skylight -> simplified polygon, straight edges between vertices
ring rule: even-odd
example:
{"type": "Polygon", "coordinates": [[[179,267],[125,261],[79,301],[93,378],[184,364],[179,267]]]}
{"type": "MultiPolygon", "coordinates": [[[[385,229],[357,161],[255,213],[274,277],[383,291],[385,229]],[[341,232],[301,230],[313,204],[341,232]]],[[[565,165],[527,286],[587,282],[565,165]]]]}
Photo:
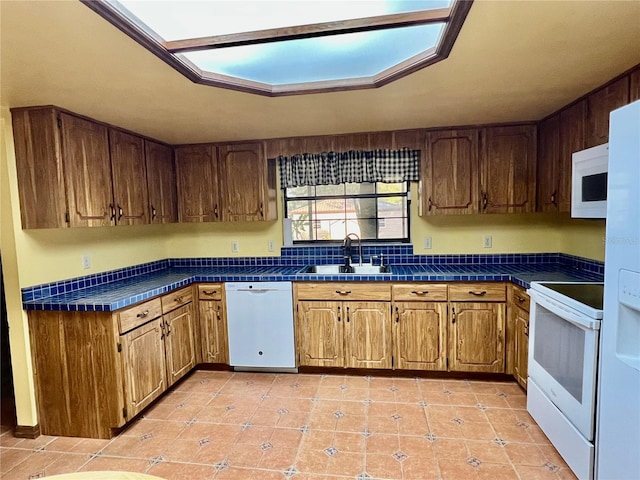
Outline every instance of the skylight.
{"type": "Polygon", "coordinates": [[[228,1],[82,0],[85,4],[195,82],[273,96],[380,86],[447,57],[471,5],[471,0],[361,0],[339,1],[332,0],[228,1]]]}

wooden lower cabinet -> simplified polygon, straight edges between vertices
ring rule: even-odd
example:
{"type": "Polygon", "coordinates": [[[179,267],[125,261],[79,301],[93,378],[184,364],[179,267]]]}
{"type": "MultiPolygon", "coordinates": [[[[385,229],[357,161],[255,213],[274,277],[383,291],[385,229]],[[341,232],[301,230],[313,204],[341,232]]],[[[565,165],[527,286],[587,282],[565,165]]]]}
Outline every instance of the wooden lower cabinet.
{"type": "Polygon", "coordinates": [[[345,330],[345,366],[351,368],[374,368],[389,369],[393,367],[392,354],[392,330],[390,318],[390,305],[386,302],[344,302],[343,307],[346,323],[342,323],[345,330]]]}
{"type": "Polygon", "coordinates": [[[446,317],[447,307],[446,302],[423,302],[414,301],[410,302],[394,302],[393,337],[395,367],[399,369],[428,370],[447,371],[447,321],[446,317]]]}
{"type": "Polygon", "coordinates": [[[503,373],[505,369],[505,362],[504,337],[506,305],[503,303],[478,302],[474,303],[452,303],[449,327],[449,370],[454,371],[481,372],[503,373]]]}
{"type": "Polygon", "coordinates": [[[200,284],[198,287],[198,301],[201,346],[201,362],[229,364],[227,323],[223,297],[224,293],[224,289],[222,284],[200,284]]]}
{"type": "Polygon", "coordinates": [[[122,347],[126,418],[132,418],[139,413],[166,390],[167,386],[166,364],[164,342],[164,319],[160,317],[121,336],[121,343],[122,347]]]}
{"type": "Polygon", "coordinates": [[[529,327],[529,314],[522,309],[516,308],[514,312],[515,335],[514,356],[514,370],[513,375],[521,386],[526,390],[527,386],[528,368],[528,349],[529,327]]]}
{"type": "Polygon", "coordinates": [[[296,323],[295,327],[297,348],[300,366],[345,367],[344,350],[344,330],[342,322],[342,307],[339,302],[327,301],[300,301],[297,305],[296,323]]]}
{"type": "Polygon", "coordinates": [[[165,350],[167,373],[167,386],[169,387],[191,370],[196,365],[195,350],[195,324],[193,312],[193,304],[190,303],[163,315],[164,328],[165,350]]]}

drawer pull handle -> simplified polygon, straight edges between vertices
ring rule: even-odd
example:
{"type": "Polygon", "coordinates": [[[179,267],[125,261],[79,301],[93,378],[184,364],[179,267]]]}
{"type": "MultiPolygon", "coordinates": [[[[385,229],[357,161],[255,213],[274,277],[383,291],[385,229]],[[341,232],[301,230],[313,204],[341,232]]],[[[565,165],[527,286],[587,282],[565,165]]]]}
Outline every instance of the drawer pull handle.
{"type": "Polygon", "coordinates": [[[203,290],[202,293],[206,295],[213,295],[217,293],[217,290],[203,290]]]}
{"type": "Polygon", "coordinates": [[[149,315],[149,310],[146,310],[142,312],[137,314],[136,317],[139,318],[144,318],[149,315]]]}
{"type": "Polygon", "coordinates": [[[430,292],[428,291],[411,291],[412,294],[419,295],[426,295],[430,292]]]}
{"type": "Polygon", "coordinates": [[[340,295],[347,295],[351,293],[351,291],[345,290],[346,291],[336,290],[336,293],[340,295]]]}
{"type": "Polygon", "coordinates": [[[525,300],[525,298],[521,296],[517,296],[517,300],[520,302],[524,302],[525,300]]]}
{"type": "Polygon", "coordinates": [[[182,303],[183,301],[183,296],[179,296],[175,298],[174,301],[178,303],[182,303]]]}
{"type": "Polygon", "coordinates": [[[483,296],[487,294],[487,292],[485,291],[478,292],[472,291],[467,292],[471,295],[478,296],[483,296]]]}

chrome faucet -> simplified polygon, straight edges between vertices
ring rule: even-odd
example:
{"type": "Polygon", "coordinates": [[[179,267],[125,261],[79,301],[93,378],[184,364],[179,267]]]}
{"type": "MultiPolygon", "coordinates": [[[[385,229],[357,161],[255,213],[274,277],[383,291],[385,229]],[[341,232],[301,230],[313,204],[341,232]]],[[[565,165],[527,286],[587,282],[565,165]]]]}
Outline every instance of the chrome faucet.
{"type": "Polygon", "coordinates": [[[353,237],[358,240],[359,253],[358,251],[359,257],[359,265],[362,266],[362,262],[363,258],[362,253],[362,246],[360,237],[354,233],[350,233],[346,235],[343,241],[343,249],[345,249],[345,256],[349,256],[349,259],[352,263],[351,254],[351,242],[353,237]]]}

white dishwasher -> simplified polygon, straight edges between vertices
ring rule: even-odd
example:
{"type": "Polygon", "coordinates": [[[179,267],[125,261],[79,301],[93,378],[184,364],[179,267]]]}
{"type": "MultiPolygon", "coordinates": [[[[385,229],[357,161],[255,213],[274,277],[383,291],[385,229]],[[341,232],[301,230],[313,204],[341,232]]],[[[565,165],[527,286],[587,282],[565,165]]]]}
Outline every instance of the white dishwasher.
{"type": "Polygon", "coordinates": [[[292,282],[225,282],[230,364],[235,370],[245,369],[286,370],[295,369],[292,282]]]}

